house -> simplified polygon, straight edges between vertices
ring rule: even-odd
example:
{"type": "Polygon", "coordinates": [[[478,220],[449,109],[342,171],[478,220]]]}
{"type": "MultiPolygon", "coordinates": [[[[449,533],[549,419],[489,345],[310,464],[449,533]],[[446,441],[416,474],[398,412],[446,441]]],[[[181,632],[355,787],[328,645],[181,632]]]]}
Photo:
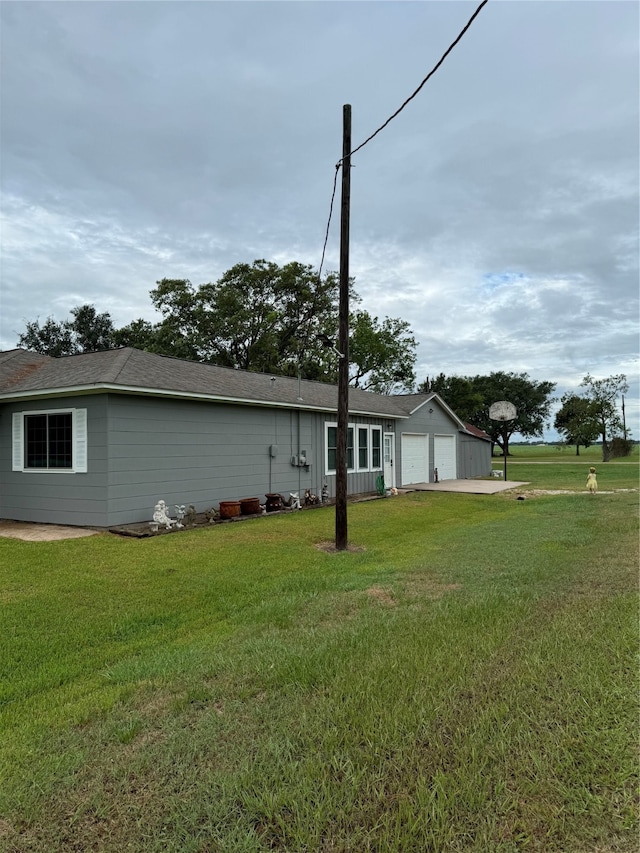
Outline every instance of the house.
{"type": "MultiPolygon", "coordinates": [[[[335,493],[337,387],[322,383],[242,371],[166,357],[130,348],[55,358],[17,349],[0,354],[0,517],[6,519],[104,527],[149,520],[159,498],[170,504],[192,504],[200,512],[220,502],[276,492],[320,492],[326,482],[331,498],[335,493]]],[[[384,396],[351,388],[349,392],[348,494],[374,492],[382,475],[386,486],[404,486],[433,480],[436,468],[440,480],[488,475],[491,469],[490,438],[467,427],[436,394],[384,396]]]]}

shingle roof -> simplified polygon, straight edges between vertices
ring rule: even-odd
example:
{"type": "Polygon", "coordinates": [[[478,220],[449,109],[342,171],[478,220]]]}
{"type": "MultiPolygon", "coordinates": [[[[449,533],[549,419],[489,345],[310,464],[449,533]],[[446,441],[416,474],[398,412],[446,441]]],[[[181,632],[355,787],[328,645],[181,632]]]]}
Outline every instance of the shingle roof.
{"type": "MultiPolygon", "coordinates": [[[[229,402],[337,411],[338,386],[293,378],[238,370],[176,359],[129,348],[108,351],[53,358],[20,350],[15,350],[0,354],[0,400],[28,396],[50,396],[74,393],[88,393],[109,390],[131,393],[168,395],[191,398],[223,400],[229,402]]],[[[373,414],[393,418],[405,418],[419,405],[436,395],[416,395],[386,396],[349,388],[349,409],[351,413],[373,414]]]]}

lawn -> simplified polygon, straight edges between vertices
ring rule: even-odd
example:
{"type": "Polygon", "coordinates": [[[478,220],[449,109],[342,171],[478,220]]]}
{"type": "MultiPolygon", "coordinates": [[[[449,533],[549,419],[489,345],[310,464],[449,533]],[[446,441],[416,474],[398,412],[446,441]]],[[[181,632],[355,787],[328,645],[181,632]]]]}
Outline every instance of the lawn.
{"type": "Polygon", "coordinates": [[[0,731],[0,849],[11,853],[69,851],[202,853],[460,851],[536,851],[572,853],[637,851],[638,589],[638,491],[638,458],[602,465],[582,454],[559,466],[526,460],[509,477],[532,482],[522,502],[511,492],[488,496],[423,492],[349,505],[349,552],[331,553],[335,513],[327,507],[137,540],[106,535],[46,544],[0,539],[0,731]],[[601,493],[594,497],[583,492],[589,463],[597,466],[601,493]],[[536,494],[544,489],[570,489],[572,494],[536,494]]]}

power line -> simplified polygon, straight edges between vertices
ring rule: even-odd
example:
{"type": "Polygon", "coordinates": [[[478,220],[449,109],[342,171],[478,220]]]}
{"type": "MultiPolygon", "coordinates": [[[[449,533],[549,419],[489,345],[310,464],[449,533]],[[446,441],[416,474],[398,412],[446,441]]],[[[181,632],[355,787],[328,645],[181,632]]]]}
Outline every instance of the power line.
{"type": "Polygon", "coordinates": [[[427,82],[436,72],[444,62],[447,57],[461,40],[481,10],[489,0],[483,0],[477,8],[465,26],[454,41],[452,42],[436,64],[423,80],[417,88],[391,116],[361,144],[351,151],[350,156],[360,150],[388,125],[408,104],[411,100],[415,98],[427,82]]]}
{"type": "MultiPolygon", "coordinates": [[[[453,42],[449,46],[436,64],[416,89],[388,119],[358,146],[350,152],[349,157],[359,151],[384,129],[417,95],[428,81],[442,65],[447,57],[462,39],[479,13],[489,0],[482,0],[464,27],[453,42]]],[[[328,239],[337,185],[338,172],[345,158],[341,158],[336,165],[329,215],[326,230],[321,262],[319,267],[318,280],[320,280],[328,239]]]]}

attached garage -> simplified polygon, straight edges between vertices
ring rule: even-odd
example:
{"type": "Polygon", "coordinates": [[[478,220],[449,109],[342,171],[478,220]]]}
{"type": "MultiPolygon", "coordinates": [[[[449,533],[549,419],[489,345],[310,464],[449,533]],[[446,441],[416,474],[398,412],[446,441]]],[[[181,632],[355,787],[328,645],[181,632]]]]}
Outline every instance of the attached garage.
{"type": "Polygon", "coordinates": [[[456,450],[456,435],[434,435],[434,466],[438,471],[438,479],[441,480],[457,479],[456,450]]]}
{"type": "Polygon", "coordinates": [[[428,434],[411,434],[403,433],[401,441],[402,463],[401,469],[402,479],[402,485],[425,482],[429,481],[428,434]]]}

